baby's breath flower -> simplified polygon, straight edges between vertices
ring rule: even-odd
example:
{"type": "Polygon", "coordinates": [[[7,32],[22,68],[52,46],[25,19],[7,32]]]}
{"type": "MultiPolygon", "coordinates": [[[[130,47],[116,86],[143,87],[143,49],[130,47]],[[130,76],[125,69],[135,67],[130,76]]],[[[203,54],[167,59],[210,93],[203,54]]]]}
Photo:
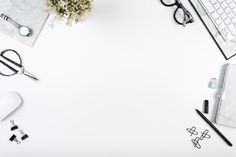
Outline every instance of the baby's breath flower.
{"type": "Polygon", "coordinates": [[[61,19],[65,19],[67,20],[67,24],[72,24],[73,21],[77,23],[77,22],[81,21],[85,14],[86,14],[91,11],[92,7],[92,0],[47,0],[47,5],[52,13],[55,13],[57,18],[61,19]]]}

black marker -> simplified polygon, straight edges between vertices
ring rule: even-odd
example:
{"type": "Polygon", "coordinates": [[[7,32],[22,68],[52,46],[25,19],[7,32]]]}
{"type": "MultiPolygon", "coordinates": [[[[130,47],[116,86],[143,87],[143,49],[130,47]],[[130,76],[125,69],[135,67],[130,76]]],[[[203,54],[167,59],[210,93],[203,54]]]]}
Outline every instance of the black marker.
{"type": "Polygon", "coordinates": [[[196,112],[206,121],[217,134],[230,146],[232,147],[233,146],[231,142],[216,128],[202,113],[200,111],[196,109],[196,112]]]}

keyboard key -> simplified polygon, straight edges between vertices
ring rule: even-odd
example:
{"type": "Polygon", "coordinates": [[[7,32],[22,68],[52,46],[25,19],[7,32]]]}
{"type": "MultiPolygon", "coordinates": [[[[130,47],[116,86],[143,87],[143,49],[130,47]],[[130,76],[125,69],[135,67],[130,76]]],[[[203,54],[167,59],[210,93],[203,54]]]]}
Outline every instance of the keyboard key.
{"type": "Polygon", "coordinates": [[[236,35],[236,30],[233,24],[230,24],[228,27],[232,34],[235,35],[236,35]]]}
{"type": "Polygon", "coordinates": [[[221,7],[218,11],[217,9],[218,14],[220,14],[220,15],[224,13],[224,11],[221,7]]]}
{"type": "Polygon", "coordinates": [[[232,0],[226,0],[227,4],[228,3],[232,2],[232,0]]]}
{"type": "Polygon", "coordinates": [[[217,2],[215,5],[214,3],[214,7],[217,11],[220,7],[220,6],[217,2]]]}
{"type": "Polygon", "coordinates": [[[236,24],[236,17],[235,17],[231,20],[232,22],[232,23],[236,24]]]}
{"type": "Polygon", "coordinates": [[[235,8],[235,5],[232,1],[229,5],[229,6],[231,9],[235,8]]]}
{"type": "Polygon", "coordinates": [[[229,18],[231,19],[235,17],[235,16],[231,11],[228,15],[229,18]]]}
{"type": "Polygon", "coordinates": [[[216,12],[215,12],[211,14],[214,20],[215,18],[215,20],[219,18],[220,18],[219,14],[216,12]]]}
{"type": "Polygon", "coordinates": [[[229,42],[230,41],[235,38],[234,37],[231,33],[230,33],[226,35],[226,38],[229,42]]]}
{"type": "Polygon", "coordinates": [[[228,19],[227,19],[224,21],[226,25],[228,25],[232,22],[228,19]]]}
{"type": "Polygon", "coordinates": [[[227,35],[227,31],[225,30],[222,31],[223,34],[222,35],[226,36],[227,35]]]}
{"type": "Polygon", "coordinates": [[[226,14],[230,13],[231,11],[232,10],[228,7],[226,7],[225,10],[226,14]]]}
{"type": "Polygon", "coordinates": [[[222,22],[219,26],[220,29],[223,30],[226,28],[226,25],[222,22]]]}
{"type": "Polygon", "coordinates": [[[218,1],[216,0],[210,0],[211,3],[214,4],[218,1]]]}
{"type": "Polygon", "coordinates": [[[222,22],[223,24],[223,22],[220,18],[216,20],[216,24],[219,26],[222,22]]]}
{"type": "Polygon", "coordinates": [[[222,15],[221,13],[221,17],[224,21],[227,17],[227,16],[224,12],[222,15]]]}
{"type": "Polygon", "coordinates": [[[236,8],[234,8],[233,11],[234,14],[236,14],[236,8]]]}
{"type": "Polygon", "coordinates": [[[223,2],[221,5],[221,6],[223,9],[227,7],[228,6],[226,2],[223,2]]]}

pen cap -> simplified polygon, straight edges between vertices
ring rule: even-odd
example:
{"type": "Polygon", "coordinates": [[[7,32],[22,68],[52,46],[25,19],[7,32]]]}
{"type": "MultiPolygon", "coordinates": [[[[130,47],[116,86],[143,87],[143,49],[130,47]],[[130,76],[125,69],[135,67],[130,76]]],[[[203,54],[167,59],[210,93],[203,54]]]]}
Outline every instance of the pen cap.
{"type": "Polygon", "coordinates": [[[204,100],[204,113],[207,114],[209,113],[209,101],[208,100],[204,100]]]}

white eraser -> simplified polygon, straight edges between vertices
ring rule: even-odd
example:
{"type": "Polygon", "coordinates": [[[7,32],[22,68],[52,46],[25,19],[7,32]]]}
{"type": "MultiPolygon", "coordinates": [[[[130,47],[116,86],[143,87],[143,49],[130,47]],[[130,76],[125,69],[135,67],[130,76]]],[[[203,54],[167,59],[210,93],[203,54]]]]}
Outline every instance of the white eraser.
{"type": "Polygon", "coordinates": [[[22,97],[16,92],[11,92],[1,95],[0,96],[0,120],[2,121],[8,117],[13,113],[22,105],[23,101],[22,97]]]}

